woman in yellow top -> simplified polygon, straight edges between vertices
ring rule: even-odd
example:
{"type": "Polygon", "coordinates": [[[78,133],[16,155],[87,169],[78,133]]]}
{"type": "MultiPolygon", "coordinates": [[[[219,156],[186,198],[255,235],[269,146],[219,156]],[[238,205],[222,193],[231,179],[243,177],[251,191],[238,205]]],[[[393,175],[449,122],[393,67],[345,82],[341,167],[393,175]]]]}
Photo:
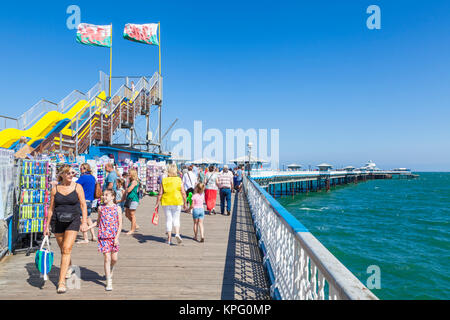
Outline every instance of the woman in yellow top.
{"type": "Polygon", "coordinates": [[[175,227],[175,237],[179,245],[182,241],[179,233],[180,229],[180,218],[181,206],[186,207],[186,193],[182,184],[182,180],[177,173],[177,168],[176,164],[170,164],[168,168],[168,176],[162,179],[155,209],[161,204],[163,206],[166,217],[166,232],[168,236],[167,243],[171,246],[172,231],[172,227],[175,227]]]}

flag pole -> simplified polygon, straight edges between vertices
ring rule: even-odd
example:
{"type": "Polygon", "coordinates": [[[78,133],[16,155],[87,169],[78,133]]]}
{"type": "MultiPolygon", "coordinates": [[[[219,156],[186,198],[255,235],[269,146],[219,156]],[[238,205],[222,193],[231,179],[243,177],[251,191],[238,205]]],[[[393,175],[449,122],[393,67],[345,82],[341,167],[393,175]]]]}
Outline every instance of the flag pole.
{"type": "MultiPolygon", "coordinates": [[[[158,22],[158,36],[159,46],[158,44],[159,50],[159,94],[159,98],[161,98],[161,45],[160,26],[160,22],[158,22]]],[[[159,105],[159,135],[158,133],[159,139],[159,153],[162,153],[162,141],[161,137],[162,131],[161,125],[162,120],[161,109],[161,102],[159,105]]]]}
{"type": "Polygon", "coordinates": [[[158,22],[158,35],[159,47],[158,45],[159,49],[159,74],[161,77],[161,45],[160,28],[160,22],[158,22]]]}
{"type": "Polygon", "coordinates": [[[111,86],[112,70],[112,22],[111,24],[111,37],[110,54],[110,65],[109,82],[109,97],[111,97],[111,86]]]}

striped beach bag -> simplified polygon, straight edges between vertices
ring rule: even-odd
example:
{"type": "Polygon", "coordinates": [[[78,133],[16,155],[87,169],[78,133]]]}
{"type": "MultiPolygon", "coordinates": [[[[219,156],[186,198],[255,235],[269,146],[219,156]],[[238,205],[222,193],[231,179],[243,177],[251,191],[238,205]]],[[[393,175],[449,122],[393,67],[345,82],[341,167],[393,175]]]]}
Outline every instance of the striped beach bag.
{"type": "Polygon", "coordinates": [[[37,268],[41,274],[41,277],[43,277],[45,282],[48,278],[47,274],[50,272],[50,271],[53,264],[54,255],[52,251],[50,249],[50,245],[48,236],[45,236],[43,240],[41,245],[40,250],[37,251],[35,257],[35,263],[37,268]],[[47,249],[44,248],[45,243],[47,243],[47,249]]]}

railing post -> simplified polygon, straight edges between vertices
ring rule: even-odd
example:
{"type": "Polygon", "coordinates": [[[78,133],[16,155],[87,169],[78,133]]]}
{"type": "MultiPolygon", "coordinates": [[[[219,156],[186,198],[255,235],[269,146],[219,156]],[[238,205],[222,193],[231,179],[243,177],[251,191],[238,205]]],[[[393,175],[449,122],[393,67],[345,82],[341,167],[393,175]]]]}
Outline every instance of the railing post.
{"type": "MultiPolygon", "coordinates": [[[[62,133],[60,130],[59,135],[59,141],[60,139],[59,144],[60,153],[62,153],[62,133]]],[[[72,123],[71,125],[71,130],[72,128],[72,123]]]]}
{"type": "Polygon", "coordinates": [[[123,127],[122,126],[122,122],[123,120],[122,117],[122,102],[119,102],[119,128],[123,127]]]}
{"type": "MultiPolygon", "coordinates": [[[[113,113],[109,113],[110,121],[110,143],[108,144],[112,145],[113,129],[113,113]]],[[[110,104],[111,106],[111,101],[110,104]]],[[[112,109],[111,107],[110,109],[112,109]]]]}
{"type": "Polygon", "coordinates": [[[75,154],[77,157],[78,153],[78,134],[79,136],[78,129],[78,118],[79,118],[77,115],[76,120],[76,131],[77,131],[76,135],[75,150],[75,154]]]}
{"type": "Polygon", "coordinates": [[[100,125],[101,129],[101,138],[102,144],[104,144],[103,133],[103,114],[104,113],[100,112],[100,117],[101,127],[100,125]]]}

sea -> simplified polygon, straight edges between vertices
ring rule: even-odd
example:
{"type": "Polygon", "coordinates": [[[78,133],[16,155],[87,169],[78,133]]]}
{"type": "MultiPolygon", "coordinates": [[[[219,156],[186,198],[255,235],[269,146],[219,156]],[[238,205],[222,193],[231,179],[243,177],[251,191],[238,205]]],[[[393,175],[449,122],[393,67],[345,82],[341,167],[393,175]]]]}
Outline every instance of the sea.
{"type": "Polygon", "coordinates": [[[405,299],[409,300],[422,299],[450,299],[450,173],[428,172],[416,172],[420,176],[414,179],[370,180],[356,184],[350,184],[334,187],[329,192],[323,191],[276,198],[280,203],[292,214],[334,255],[364,284],[372,287],[371,291],[380,299],[405,299]],[[379,281],[374,280],[374,274],[379,281]]]}

